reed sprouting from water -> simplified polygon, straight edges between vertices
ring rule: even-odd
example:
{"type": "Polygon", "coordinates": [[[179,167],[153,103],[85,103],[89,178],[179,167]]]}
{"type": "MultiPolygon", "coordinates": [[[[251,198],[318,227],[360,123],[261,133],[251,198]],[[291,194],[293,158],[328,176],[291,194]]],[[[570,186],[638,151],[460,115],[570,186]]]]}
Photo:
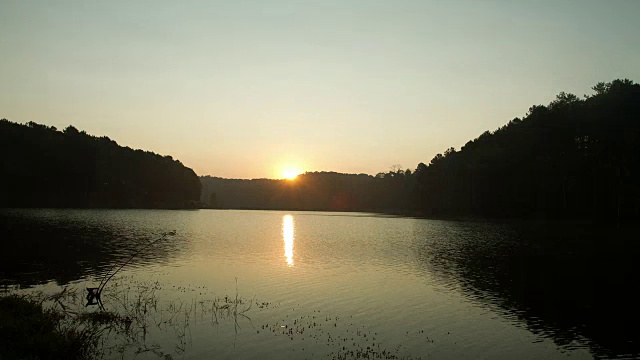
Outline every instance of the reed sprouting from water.
{"type": "Polygon", "coordinates": [[[251,324],[251,319],[247,313],[252,308],[255,298],[248,300],[239,295],[236,278],[236,291],[234,296],[206,296],[201,299],[191,298],[188,302],[181,298],[162,299],[165,290],[163,285],[156,281],[138,282],[126,279],[119,279],[109,287],[104,296],[112,305],[112,309],[105,312],[116,313],[121,320],[111,329],[110,338],[106,339],[102,351],[108,354],[115,353],[122,357],[126,355],[136,356],[143,353],[148,353],[164,358],[173,355],[183,354],[192,344],[192,324],[199,322],[217,326],[223,322],[229,324],[233,323],[236,335],[243,319],[251,324]],[[172,338],[173,347],[166,341],[159,341],[158,338],[172,338]]]}

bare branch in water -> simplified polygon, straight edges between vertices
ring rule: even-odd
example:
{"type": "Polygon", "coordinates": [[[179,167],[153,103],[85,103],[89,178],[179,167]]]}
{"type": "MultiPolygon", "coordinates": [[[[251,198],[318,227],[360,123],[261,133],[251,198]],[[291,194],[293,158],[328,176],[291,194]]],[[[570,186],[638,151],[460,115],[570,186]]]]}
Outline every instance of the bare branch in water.
{"type": "Polygon", "coordinates": [[[99,296],[109,280],[123,268],[127,265],[137,256],[143,251],[147,249],[151,246],[161,241],[166,239],[168,236],[172,236],[176,235],[176,231],[174,229],[173,231],[162,233],[161,237],[148,243],[147,245],[140,249],[135,253],[125,262],[110,275],[108,271],[101,281],[98,287],[97,294],[99,296]]]}

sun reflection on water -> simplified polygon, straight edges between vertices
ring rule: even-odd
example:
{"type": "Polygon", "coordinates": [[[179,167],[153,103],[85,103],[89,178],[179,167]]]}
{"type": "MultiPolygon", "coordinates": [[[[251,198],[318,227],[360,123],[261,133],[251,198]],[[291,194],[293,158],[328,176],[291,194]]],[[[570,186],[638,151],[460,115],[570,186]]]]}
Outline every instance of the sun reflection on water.
{"type": "Polygon", "coordinates": [[[283,217],[282,230],[284,242],[284,253],[288,266],[292,267],[294,265],[293,256],[294,232],[294,223],[292,215],[284,215],[283,217]]]}

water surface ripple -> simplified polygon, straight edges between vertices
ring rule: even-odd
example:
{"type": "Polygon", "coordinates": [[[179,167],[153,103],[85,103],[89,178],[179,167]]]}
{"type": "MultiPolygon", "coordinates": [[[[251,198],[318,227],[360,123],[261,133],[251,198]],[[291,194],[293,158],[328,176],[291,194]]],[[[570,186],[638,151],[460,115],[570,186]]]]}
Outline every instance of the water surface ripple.
{"type": "MultiPolygon", "coordinates": [[[[144,249],[122,273],[123,279],[150,279],[177,288],[209,289],[212,294],[234,294],[237,281],[240,293],[275,305],[262,309],[253,309],[252,322],[238,333],[211,327],[197,327],[190,350],[182,354],[187,358],[209,358],[212,354],[224,358],[302,358],[329,357],[347,343],[392,349],[400,356],[427,357],[450,359],[575,358],[634,358],[640,356],[638,313],[632,291],[637,278],[635,237],[637,229],[573,223],[450,221],[377,216],[373,214],[262,211],[62,210],[37,209],[27,210],[0,210],[0,282],[24,287],[91,282],[127,259],[130,255],[144,249]],[[266,331],[264,325],[292,326],[294,322],[310,327],[305,334],[281,336],[275,331],[266,331]],[[162,233],[175,230],[176,235],[145,250],[145,246],[162,233]]],[[[181,291],[169,296],[201,296],[181,291]]]]}

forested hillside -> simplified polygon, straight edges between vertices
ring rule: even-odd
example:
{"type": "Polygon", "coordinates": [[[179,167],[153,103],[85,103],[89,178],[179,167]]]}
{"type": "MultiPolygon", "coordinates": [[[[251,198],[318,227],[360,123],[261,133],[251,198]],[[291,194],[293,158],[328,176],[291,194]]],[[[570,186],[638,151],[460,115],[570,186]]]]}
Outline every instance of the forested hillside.
{"type": "Polygon", "coordinates": [[[123,147],[107,137],[94,137],[71,126],[61,130],[32,122],[22,125],[2,119],[0,123],[0,150],[2,154],[0,161],[0,207],[63,207],[86,208],[181,208],[198,206],[201,186],[198,178],[193,170],[184,166],[180,161],[150,152],[123,147]]]}
{"type": "Polygon", "coordinates": [[[534,217],[557,218],[637,218],[640,214],[640,86],[629,80],[616,80],[610,83],[598,83],[593,88],[594,94],[581,97],[563,92],[550,104],[532,106],[524,118],[516,118],[494,131],[487,131],[458,150],[451,148],[433,158],[428,165],[420,163],[414,171],[397,169],[376,176],[332,173],[306,173],[293,180],[238,180],[203,177],[202,202],[213,207],[228,208],[373,211],[408,213],[431,216],[534,217]]]}
{"type": "Polygon", "coordinates": [[[523,216],[601,218],[637,218],[640,214],[640,86],[629,80],[616,80],[610,83],[599,83],[593,87],[594,94],[580,98],[572,94],[561,93],[547,106],[532,106],[524,118],[517,118],[493,132],[486,132],[457,151],[452,148],[434,157],[428,165],[420,164],[414,173],[418,192],[417,204],[419,209],[430,215],[523,216]]]}
{"type": "Polygon", "coordinates": [[[203,188],[201,201],[213,208],[248,209],[277,209],[300,210],[343,211],[394,211],[407,208],[410,197],[408,192],[412,190],[408,184],[397,183],[390,179],[363,174],[345,174],[333,172],[310,172],[300,175],[294,180],[284,180],[256,179],[252,180],[226,179],[206,176],[201,178],[203,188]]]}
{"type": "Polygon", "coordinates": [[[398,169],[376,175],[317,172],[306,173],[291,181],[262,179],[248,180],[226,179],[207,176],[199,179],[193,171],[170,157],[120,146],[109,138],[91,136],[70,126],[62,131],[32,122],[22,125],[2,119],[0,123],[1,176],[0,207],[84,207],[171,208],[195,207],[200,202],[214,208],[350,211],[369,211],[411,213],[429,216],[452,216],[582,218],[637,218],[640,213],[640,86],[627,79],[594,85],[593,94],[580,97],[562,92],[547,106],[533,105],[524,118],[516,118],[493,132],[487,131],[458,150],[451,148],[433,158],[428,165],[420,163],[414,171],[398,169]]]}

